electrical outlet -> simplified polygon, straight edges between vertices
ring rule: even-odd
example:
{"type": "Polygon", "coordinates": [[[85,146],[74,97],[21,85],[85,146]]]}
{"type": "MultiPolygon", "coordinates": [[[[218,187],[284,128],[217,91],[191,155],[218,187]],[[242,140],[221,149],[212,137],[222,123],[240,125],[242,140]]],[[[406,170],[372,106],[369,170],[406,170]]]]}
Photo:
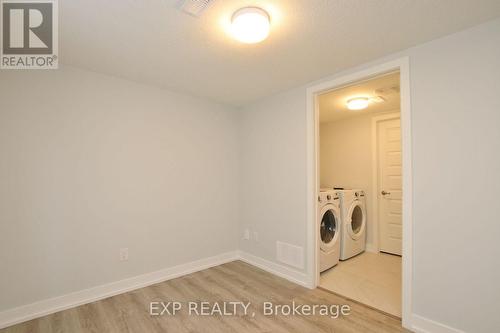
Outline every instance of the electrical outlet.
{"type": "Polygon", "coordinates": [[[245,229],[244,231],[243,238],[245,240],[249,240],[250,238],[250,233],[249,229],[245,229]]]}
{"type": "Polygon", "coordinates": [[[129,257],[129,252],[128,248],[121,248],[120,251],[120,261],[128,261],[129,257]]]}
{"type": "Polygon", "coordinates": [[[258,232],[254,231],[253,233],[253,237],[255,242],[259,242],[259,237],[258,232]]]}

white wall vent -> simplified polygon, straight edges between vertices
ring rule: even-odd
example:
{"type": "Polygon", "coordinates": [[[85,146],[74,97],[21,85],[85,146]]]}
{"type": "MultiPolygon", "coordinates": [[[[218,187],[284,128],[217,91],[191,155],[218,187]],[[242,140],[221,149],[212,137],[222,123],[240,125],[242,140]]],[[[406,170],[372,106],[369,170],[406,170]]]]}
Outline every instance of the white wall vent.
{"type": "Polygon", "coordinates": [[[276,246],[277,244],[277,260],[288,265],[293,266],[300,269],[304,269],[304,254],[303,247],[297,246],[283,242],[277,241],[276,246]]]}
{"type": "Polygon", "coordinates": [[[180,4],[180,9],[186,13],[193,16],[197,17],[201,15],[204,10],[213,2],[216,0],[182,0],[180,4]]]}

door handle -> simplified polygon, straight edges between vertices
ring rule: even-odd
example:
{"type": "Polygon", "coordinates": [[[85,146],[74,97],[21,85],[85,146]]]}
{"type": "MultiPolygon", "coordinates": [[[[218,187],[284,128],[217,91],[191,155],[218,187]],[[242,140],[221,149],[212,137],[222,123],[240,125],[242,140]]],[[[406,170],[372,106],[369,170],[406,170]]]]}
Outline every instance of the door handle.
{"type": "Polygon", "coordinates": [[[390,195],[391,193],[384,190],[383,191],[382,189],[381,194],[385,196],[386,195],[390,195]]]}

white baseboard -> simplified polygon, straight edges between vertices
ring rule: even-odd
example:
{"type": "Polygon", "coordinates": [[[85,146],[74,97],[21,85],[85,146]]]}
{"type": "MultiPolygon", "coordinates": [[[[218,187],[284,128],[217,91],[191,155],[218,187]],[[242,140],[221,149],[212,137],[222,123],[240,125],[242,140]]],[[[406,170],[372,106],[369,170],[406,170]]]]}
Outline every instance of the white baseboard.
{"type": "MultiPolygon", "coordinates": [[[[57,312],[117,295],[182,276],[206,269],[236,260],[240,260],[305,287],[311,288],[311,283],[307,274],[288,267],[256,256],[242,251],[234,251],[180,265],[99,286],[50,299],[41,301],[9,310],[0,313],[0,329],[57,312]]],[[[465,332],[417,315],[412,315],[410,328],[417,333],[463,333],[465,332]]]]}
{"type": "Polygon", "coordinates": [[[421,316],[413,314],[412,319],[411,328],[414,332],[419,333],[465,333],[465,332],[443,324],[421,316]]]}
{"type": "Polygon", "coordinates": [[[185,275],[239,259],[239,251],[225,253],[215,256],[202,259],[161,270],[118,281],[46,300],[41,301],[9,310],[0,313],[0,329],[60,311],[96,301],[130,291],[148,286],[185,275]]]}
{"type": "Polygon", "coordinates": [[[292,282],[303,286],[308,288],[312,287],[311,286],[308,275],[304,273],[293,269],[283,265],[269,261],[265,259],[258,257],[243,251],[239,251],[239,259],[247,263],[262,269],[272,274],[279,276],[288,280],[292,282]]]}
{"type": "Polygon", "coordinates": [[[236,260],[241,260],[264,270],[270,273],[284,278],[292,282],[307,287],[311,287],[306,274],[287,267],[250,254],[245,252],[238,251],[234,251],[176,266],[126,279],[80,291],[30,304],[5,311],[0,313],[0,329],[30,320],[89,303],[165,281],[212,267],[236,260]]]}

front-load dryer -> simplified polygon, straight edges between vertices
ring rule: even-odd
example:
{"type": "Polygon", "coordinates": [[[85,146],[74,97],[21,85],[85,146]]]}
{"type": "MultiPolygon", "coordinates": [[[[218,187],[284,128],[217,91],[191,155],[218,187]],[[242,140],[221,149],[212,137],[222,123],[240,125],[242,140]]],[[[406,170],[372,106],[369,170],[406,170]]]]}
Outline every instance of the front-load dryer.
{"type": "Polygon", "coordinates": [[[337,191],[329,190],[320,190],[318,197],[318,215],[317,228],[319,248],[319,255],[320,273],[338,264],[340,256],[340,230],[341,226],[340,215],[340,199],[337,191]]]}
{"type": "Polygon", "coordinates": [[[367,222],[365,196],[364,190],[339,190],[341,218],[342,224],[341,229],[340,260],[345,260],[365,251],[366,243],[366,236],[367,222]]]}

